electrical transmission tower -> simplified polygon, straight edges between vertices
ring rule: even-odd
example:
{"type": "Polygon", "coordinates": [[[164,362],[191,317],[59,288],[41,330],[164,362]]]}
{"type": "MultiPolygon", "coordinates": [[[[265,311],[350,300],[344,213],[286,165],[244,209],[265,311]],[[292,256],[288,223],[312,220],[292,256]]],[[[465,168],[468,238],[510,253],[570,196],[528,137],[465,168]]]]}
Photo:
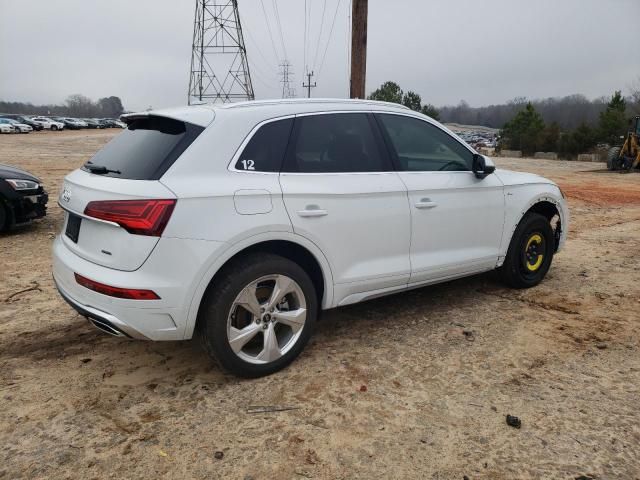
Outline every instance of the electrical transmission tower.
{"type": "Polygon", "coordinates": [[[295,88],[291,86],[293,79],[293,74],[291,70],[292,65],[286,60],[280,65],[281,70],[280,74],[281,78],[280,82],[282,83],[282,98],[296,98],[296,92],[295,88]]]}
{"type": "Polygon", "coordinates": [[[237,0],[196,0],[196,4],[188,98],[188,103],[221,102],[230,102],[240,100],[254,100],[254,93],[247,60],[246,51],[238,10],[237,0]]]}

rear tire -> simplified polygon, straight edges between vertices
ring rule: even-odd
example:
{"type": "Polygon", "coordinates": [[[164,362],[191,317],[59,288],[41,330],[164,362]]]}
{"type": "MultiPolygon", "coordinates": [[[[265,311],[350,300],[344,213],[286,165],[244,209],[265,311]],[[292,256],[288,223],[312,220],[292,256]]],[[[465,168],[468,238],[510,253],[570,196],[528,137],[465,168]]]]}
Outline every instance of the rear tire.
{"type": "Polygon", "coordinates": [[[513,234],[505,260],[499,272],[504,283],[513,288],[530,288],[540,283],[545,276],[551,265],[555,247],[555,240],[553,231],[549,222],[545,217],[539,214],[530,212],[524,215],[513,234]]]}
{"type": "Polygon", "coordinates": [[[613,171],[621,169],[621,161],[619,157],[620,152],[622,147],[613,147],[608,150],[607,159],[607,169],[613,171]]]}
{"type": "Polygon", "coordinates": [[[253,378],[271,374],[286,367],[300,354],[312,335],[318,312],[318,301],[313,283],[308,275],[299,265],[288,259],[273,254],[257,252],[237,260],[223,270],[207,290],[198,315],[198,334],[206,352],[226,370],[241,377],[253,378]]]}

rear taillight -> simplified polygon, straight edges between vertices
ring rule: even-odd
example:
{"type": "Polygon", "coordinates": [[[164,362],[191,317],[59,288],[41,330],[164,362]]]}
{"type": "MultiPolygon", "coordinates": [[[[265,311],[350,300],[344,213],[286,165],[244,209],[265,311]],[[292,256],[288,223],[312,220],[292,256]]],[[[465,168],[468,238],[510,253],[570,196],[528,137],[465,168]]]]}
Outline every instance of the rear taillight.
{"type": "Polygon", "coordinates": [[[157,300],[161,298],[154,292],[150,290],[122,288],[106,285],[87,278],[75,272],[75,275],[76,282],[80,285],[91,290],[108,296],[125,299],[138,300],[157,300]]]}
{"type": "Polygon", "coordinates": [[[116,223],[132,234],[160,237],[170,218],[176,203],[175,199],[168,200],[130,200],[108,201],[95,201],[89,202],[85,209],[84,214],[91,217],[116,223]]]}

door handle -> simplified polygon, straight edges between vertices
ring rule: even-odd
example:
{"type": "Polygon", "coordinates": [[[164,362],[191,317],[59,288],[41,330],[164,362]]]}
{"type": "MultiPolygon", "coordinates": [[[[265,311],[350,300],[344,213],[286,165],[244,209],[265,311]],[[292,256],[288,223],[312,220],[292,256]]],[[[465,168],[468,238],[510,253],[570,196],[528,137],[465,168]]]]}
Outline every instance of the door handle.
{"type": "Polygon", "coordinates": [[[428,198],[422,198],[419,202],[415,203],[415,207],[419,209],[429,209],[433,208],[437,206],[437,203],[432,201],[428,198]]]}
{"type": "Polygon", "coordinates": [[[318,217],[325,216],[329,213],[325,210],[321,209],[316,205],[307,205],[304,210],[297,211],[297,214],[301,217],[309,218],[310,217],[318,217]]]}

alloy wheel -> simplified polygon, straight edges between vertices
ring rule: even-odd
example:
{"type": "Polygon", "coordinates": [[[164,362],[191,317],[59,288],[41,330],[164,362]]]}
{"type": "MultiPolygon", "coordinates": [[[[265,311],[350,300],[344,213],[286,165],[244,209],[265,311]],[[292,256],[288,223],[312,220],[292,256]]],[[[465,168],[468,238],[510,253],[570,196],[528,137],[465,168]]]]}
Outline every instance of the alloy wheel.
{"type": "Polygon", "coordinates": [[[307,316],[306,301],[302,290],[296,281],[285,275],[275,274],[261,277],[247,285],[238,294],[231,307],[227,320],[227,338],[232,351],[244,361],[255,364],[264,364],[274,362],[291,350],[301,336],[307,316]]]}

